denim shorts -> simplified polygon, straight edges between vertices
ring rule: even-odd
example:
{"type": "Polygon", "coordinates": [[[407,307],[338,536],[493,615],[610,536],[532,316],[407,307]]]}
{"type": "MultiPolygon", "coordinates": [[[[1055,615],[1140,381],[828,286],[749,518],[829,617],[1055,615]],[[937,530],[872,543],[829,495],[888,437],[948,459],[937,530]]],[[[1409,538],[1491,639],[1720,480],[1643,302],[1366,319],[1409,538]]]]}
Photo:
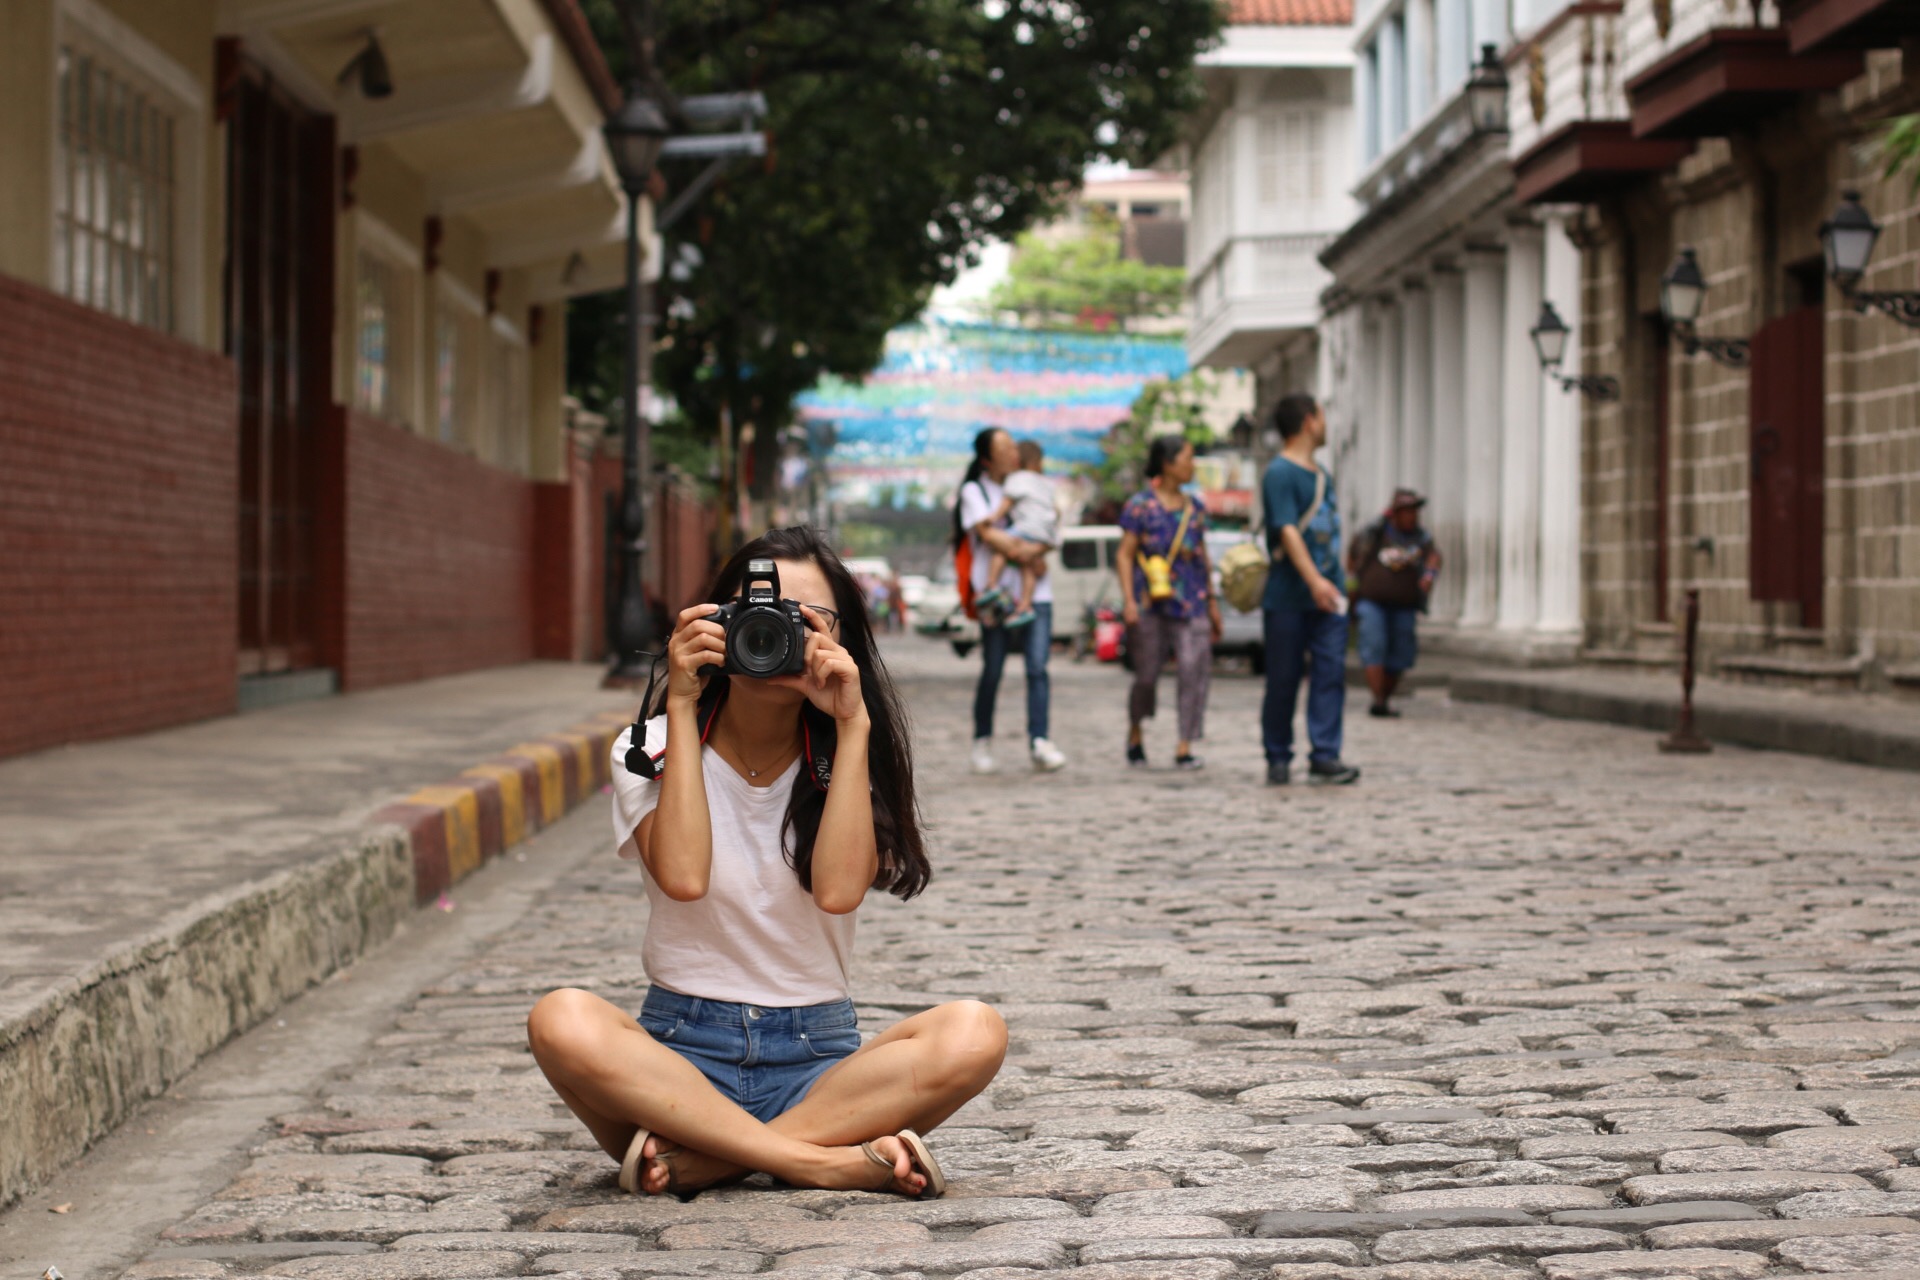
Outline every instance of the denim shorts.
{"type": "Polygon", "coordinates": [[[637,1020],[647,1033],[694,1064],[721,1094],[764,1123],[798,1105],[823,1073],[858,1049],[861,1042],[854,1006],[850,1000],[798,1007],[770,1007],[690,997],[655,986],[649,990],[637,1020]]]}
{"type": "Polygon", "coordinates": [[[1417,628],[1419,612],[1416,608],[1387,606],[1363,599],[1355,603],[1355,614],[1359,628],[1359,657],[1363,666],[1380,666],[1391,672],[1403,672],[1413,667],[1417,657],[1417,628]]]}

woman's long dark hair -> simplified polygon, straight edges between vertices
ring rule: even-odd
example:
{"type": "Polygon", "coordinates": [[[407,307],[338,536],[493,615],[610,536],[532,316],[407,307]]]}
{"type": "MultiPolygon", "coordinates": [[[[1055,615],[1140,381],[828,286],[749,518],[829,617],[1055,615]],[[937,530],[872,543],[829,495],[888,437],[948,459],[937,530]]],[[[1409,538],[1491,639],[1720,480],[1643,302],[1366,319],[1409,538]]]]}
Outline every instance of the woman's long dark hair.
{"type": "MultiPolygon", "coordinates": [[[[997,426],[989,426],[977,433],[974,442],[974,457],[967,469],[959,490],[964,491],[966,484],[976,482],[985,474],[991,458],[993,437],[1005,429],[997,426]]],[[[953,512],[951,546],[958,548],[967,535],[961,519],[961,494],[957,491],[953,512]]]]}
{"type": "MultiPolygon", "coordinates": [[[[807,560],[817,565],[828,580],[840,618],[839,640],[861,673],[862,696],[870,720],[869,771],[879,868],[873,886],[907,900],[927,886],[932,874],[920,825],[906,713],[875,645],[862,591],[833,549],[814,528],[799,526],[773,530],[741,547],[719,570],[706,599],[722,604],[738,596],[750,559],[807,560]]],[[[827,795],[812,778],[812,760],[803,760],[782,824],[782,845],[802,887],[811,892],[811,861],[827,795]]],[[[838,733],[833,718],[806,701],[799,710],[815,755],[832,758],[838,733]]],[[[700,698],[698,721],[703,727],[727,696],[732,679],[709,666],[700,698]]],[[[665,714],[666,691],[663,684],[648,715],[665,714]]]]}

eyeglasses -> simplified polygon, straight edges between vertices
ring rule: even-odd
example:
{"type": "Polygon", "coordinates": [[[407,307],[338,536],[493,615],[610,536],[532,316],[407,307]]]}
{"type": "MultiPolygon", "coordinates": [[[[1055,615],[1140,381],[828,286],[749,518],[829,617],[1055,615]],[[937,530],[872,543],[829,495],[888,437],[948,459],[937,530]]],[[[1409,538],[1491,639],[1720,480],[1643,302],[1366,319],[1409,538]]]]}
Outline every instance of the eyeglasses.
{"type": "Polygon", "coordinates": [[[826,618],[830,632],[839,630],[841,615],[837,610],[827,607],[802,602],[804,607],[826,618]]]}

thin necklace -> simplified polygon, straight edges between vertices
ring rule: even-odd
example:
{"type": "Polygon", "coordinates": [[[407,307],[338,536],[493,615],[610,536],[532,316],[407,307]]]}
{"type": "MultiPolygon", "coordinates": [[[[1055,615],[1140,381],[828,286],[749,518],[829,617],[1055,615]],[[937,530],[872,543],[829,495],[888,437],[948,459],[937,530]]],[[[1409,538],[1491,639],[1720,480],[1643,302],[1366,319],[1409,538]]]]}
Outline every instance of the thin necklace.
{"type": "Polygon", "coordinates": [[[756,779],[763,773],[770,769],[774,760],[784,760],[788,752],[794,749],[796,742],[790,742],[782,747],[779,753],[760,768],[756,769],[747,764],[746,757],[737,744],[732,745],[736,755],[747,769],[747,773],[750,779],[756,779]]]}

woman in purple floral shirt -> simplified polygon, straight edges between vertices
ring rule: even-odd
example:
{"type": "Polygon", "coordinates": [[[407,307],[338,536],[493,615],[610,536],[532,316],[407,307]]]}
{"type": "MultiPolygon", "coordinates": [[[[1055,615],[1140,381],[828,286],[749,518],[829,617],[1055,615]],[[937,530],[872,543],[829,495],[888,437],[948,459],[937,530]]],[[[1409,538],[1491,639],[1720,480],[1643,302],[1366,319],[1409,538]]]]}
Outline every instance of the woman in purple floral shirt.
{"type": "Polygon", "coordinates": [[[1203,737],[1212,647],[1221,634],[1221,615],[1211,587],[1212,577],[1205,541],[1207,521],[1204,505],[1183,490],[1195,473],[1193,444],[1176,434],[1153,439],[1145,468],[1150,486],[1127,501],[1118,520],[1123,532],[1117,558],[1125,622],[1131,631],[1130,645],[1134,660],[1134,679],[1129,698],[1129,730],[1126,757],[1131,767],[1146,767],[1142,723],[1155,714],[1158,677],[1171,650],[1176,660],[1179,730],[1175,767],[1198,770],[1204,762],[1190,750],[1194,741],[1203,737]],[[1164,555],[1171,561],[1171,595],[1154,601],[1141,560],[1164,555]]]}

